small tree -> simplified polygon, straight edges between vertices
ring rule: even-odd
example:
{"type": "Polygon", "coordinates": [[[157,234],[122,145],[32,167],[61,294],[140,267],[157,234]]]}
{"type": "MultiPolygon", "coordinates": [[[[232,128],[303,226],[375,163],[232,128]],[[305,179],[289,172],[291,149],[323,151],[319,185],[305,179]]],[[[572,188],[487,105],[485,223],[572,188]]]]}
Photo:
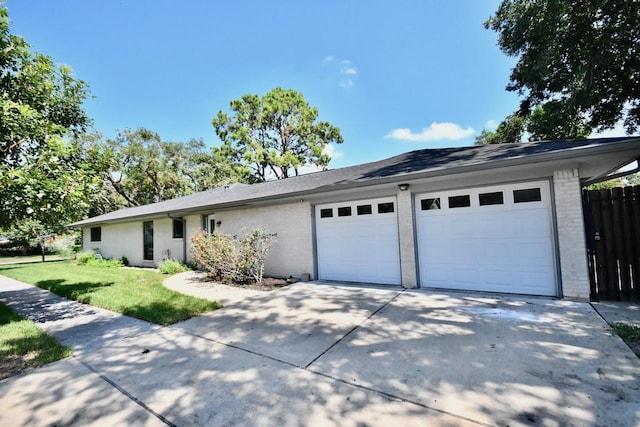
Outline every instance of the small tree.
{"type": "Polygon", "coordinates": [[[239,239],[217,232],[210,234],[202,231],[193,236],[191,240],[191,249],[194,260],[198,267],[208,272],[211,277],[215,279],[236,282],[243,282],[250,281],[261,282],[263,278],[265,261],[271,246],[275,241],[275,236],[271,235],[260,229],[255,229],[239,239]]]}
{"type": "Polygon", "coordinates": [[[220,111],[212,121],[216,133],[222,141],[221,152],[236,163],[251,168],[255,181],[265,181],[271,179],[281,179],[298,174],[301,167],[308,164],[326,167],[331,159],[323,150],[330,143],[340,144],[344,141],[338,128],[325,121],[318,121],[318,110],[307,103],[302,94],[294,90],[283,89],[278,87],[261,97],[253,94],[248,94],[231,102],[232,115],[220,111]]]}

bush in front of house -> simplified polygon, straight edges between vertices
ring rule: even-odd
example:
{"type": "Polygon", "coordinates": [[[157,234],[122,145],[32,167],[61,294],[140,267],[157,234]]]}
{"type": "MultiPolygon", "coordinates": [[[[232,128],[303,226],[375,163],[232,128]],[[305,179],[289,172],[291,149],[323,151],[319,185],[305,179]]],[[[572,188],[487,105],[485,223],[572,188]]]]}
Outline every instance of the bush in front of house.
{"type": "Polygon", "coordinates": [[[76,263],[79,265],[93,266],[106,267],[122,267],[123,263],[121,259],[104,259],[93,251],[84,251],[86,252],[81,252],[76,255],[76,263]]]}
{"type": "Polygon", "coordinates": [[[170,275],[182,272],[188,271],[190,269],[186,265],[176,260],[168,259],[161,262],[158,266],[158,268],[161,273],[170,275]]]}
{"type": "Polygon", "coordinates": [[[203,231],[193,236],[191,240],[191,247],[193,258],[197,266],[207,272],[214,279],[237,282],[241,283],[250,281],[261,282],[263,277],[265,261],[271,246],[275,241],[275,237],[258,228],[246,234],[241,238],[237,238],[216,232],[209,234],[203,231]]]}
{"type": "Polygon", "coordinates": [[[55,253],[65,258],[73,258],[79,250],[78,240],[80,235],[80,232],[67,232],[66,234],[58,235],[51,239],[45,242],[45,249],[50,253],[55,253]]]}
{"type": "Polygon", "coordinates": [[[77,264],[82,265],[87,265],[89,262],[94,260],[97,261],[97,255],[92,251],[84,251],[86,252],[81,252],[77,254],[75,259],[77,264]]]}

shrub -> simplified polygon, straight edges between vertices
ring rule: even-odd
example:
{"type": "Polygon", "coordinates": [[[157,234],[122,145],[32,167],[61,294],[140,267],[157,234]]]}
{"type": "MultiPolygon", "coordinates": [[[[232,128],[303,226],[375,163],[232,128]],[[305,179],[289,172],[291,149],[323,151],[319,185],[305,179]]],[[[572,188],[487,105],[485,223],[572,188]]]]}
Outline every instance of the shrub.
{"type": "Polygon", "coordinates": [[[216,232],[210,234],[200,232],[193,236],[191,240],[192,255],[198,267],[208,272],[212,278],[238,282],[245,282],[251,280],[258,282],[262,281],[265,260],[271,245],[275,242],[275,237],[260,229],[255,229],[239,239],[216,232]]]}
{"type": "Polygon", "coordinates": [[[78,251],[78,246],[76,243],[78,236],[79,232],[70,232],[70,233],[62,235],[57,236],[52,240],[45,242],[46,251],[56,253],[61,256],[69,258],[72,258],[74,254],[78,251]]]}
{"type": "Polygon", "coordinates": [[[159,271],[164,274],[169,274],[169,275],[187,271],[190,269],[180,262],[172,259],[168,259],[161,262],[158,266],[159,271]]]}
{"type": "Polygon", "coordinates": [[[86,252],[81,252],[76,255],[76,263],[80,265],[84,265],[88,264],[90,260],[92,260],[97,261],[98,259],[96,254],[92,251],[84,251],[86,252]]]}
{"type": "Polygon", "coordinates": [[[85,251],[87,252],[82,252],[76,255],[76,263],[80,265],[94,266],[107,267],[122,267],[123,263],[121,259],[104,259],[93,251],[85,251]]]}

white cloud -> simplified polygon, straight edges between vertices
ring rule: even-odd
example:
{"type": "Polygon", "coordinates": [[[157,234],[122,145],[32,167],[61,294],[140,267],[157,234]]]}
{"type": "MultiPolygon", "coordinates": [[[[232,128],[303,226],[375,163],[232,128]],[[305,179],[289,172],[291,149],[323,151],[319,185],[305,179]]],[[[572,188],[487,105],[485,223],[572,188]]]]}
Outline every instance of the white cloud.
{"type": "Polygon", "coordinates": [[[339,82],[339,86],[342,88],[347,89],[353,87],[354,83],[353,80],[349,79],[343,79],[339,82]]]}
{"type": "Polygon", "coordinates": [[[333,159],[339,158],[344,156],[344,152],[337,150],[334,144],[328,143],[330,144],[325,145],[324,149],[323,149],[322,153],[327,155],[333,159]]]}
{"type": "Polygon", "coordinates": [[[492,119],[489,119],[485,124],[485,128],[492,131],[497,129],[499,123],[492,119]]]}
{"type": "MultiPolygon", "coordinates": [[[[334,144],[328,143],[323,149],[322,153],[327,155],[333,159],[341,158],[345,154],[341,151],[337,150],[334,144]]],[[[298,172],[300,175],[305,174],[317,172],[325,170],[324,168],[318,165],[312,163],[308,163],[298,168],[298,172]]]]}
{"type": "Polygon", "coordinates": [[[409,128],[403,128],[395,129],[384,138],[420,142],[446,140],[458,140],[473,135],[475,132],[474,128],[468,127],[464,130],[459,124],[448,122],[441,122],[443,123],[434,122],[429,127],[425,128],[419,133],[413,133],[409,128]]]}
{"type": "Polygon", "coordinates": [[[339,59],[332,55],[328,55],[322,60],[322,64],[331,72],[332,78],[336,78],[339,88],[348,89],[354,87],[358,73],[357,67],[348,59],[339,59]]]}
{"type": "Polygon", "coordinates": [[[353,76],[357,75],[357,69],[356,67],[352,65],[351,61],[347,60],[343,60],[342,62],[341,60],[342,65],[340,69],[340,74],[345,75],[353,75],[353,76]]]}

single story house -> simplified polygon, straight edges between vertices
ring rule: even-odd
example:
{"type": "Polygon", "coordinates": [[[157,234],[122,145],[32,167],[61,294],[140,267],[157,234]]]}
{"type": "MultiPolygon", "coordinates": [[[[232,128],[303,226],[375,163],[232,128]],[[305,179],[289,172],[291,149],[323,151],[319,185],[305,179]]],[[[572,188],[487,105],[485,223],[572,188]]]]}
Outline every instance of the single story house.
{"type": "Polygon", "coordinates": [[[588,299],[589,285],[581,191],[584,184],[605,176],[640,158],[640,137],[624,137],[417,150],[379,161],[251,185],[234,184],[167,201],[116,211],[71,224],[83,230],[83,250],[97,249],[106,257],[126,256],[132,265],[155,266],[164,258],[191,261],[189,239],[200,229],[238,235],[257,226],[278,235],[266,262],[266,274],[281,277],[309,275],[311,279],[370,283],[383,285],[497,292],[588,299]]]}

